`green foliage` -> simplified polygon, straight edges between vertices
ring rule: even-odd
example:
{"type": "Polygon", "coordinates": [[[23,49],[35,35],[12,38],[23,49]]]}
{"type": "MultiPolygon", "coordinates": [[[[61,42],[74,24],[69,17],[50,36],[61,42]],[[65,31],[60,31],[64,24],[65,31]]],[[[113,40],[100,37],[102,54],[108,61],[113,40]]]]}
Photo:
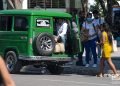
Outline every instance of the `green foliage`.
{"type": "Polygon", "coordinates": [[[102,10],[101,6],[99,2],[99,0],[95,0],[95,1],[94,5],[91,5],[89,11],[93,12],[92,11],[94,10],[98,10],[102,16],[102,10]]]}
{"type": "MultiPolygon", "coordinates": [[[[91,5],[89,11],[93,12],[91,11],[95,10],[98,10],[102,17],[103,15],[103,9],[101,7],[99,0],[94,0],[95,1],[94,4],[95,5],[91,5]]],[[[103,1],[106,2],[106,0],[103,1]]]]}

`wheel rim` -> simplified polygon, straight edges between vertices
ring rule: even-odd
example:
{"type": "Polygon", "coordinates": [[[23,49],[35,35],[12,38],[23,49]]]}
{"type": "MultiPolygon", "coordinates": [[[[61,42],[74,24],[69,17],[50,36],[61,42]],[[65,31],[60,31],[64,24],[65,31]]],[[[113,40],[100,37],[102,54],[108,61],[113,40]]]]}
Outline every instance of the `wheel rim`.
{"type": "Polygon", "coordinates": [[[16,62],[16,60],[13,55],[8,55],[6,61],[7,67],[9,71],[12,71],[16,62]]]}
{"type": "Polygon", "coordinates": [[[39,40],[39,48],[43,50],[44,51],[48,51],[52,50],[53,45],[52,42],[52,41],[49,37],[45,36],[43,37],[39,40]]]}

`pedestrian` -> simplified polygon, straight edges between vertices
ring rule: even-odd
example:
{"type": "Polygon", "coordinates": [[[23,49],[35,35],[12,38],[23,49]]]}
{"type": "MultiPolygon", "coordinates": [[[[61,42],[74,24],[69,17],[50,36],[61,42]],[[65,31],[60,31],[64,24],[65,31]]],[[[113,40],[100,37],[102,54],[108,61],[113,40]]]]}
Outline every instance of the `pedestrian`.
{"type": "Polygon", "coordinates": [[[88,30],[88,34],[85,34],[89,36],[87,36],[87,40],[83,42],[84,44],[85,49],[86,53],[86,63],[85,67],[89,67],[90,53],[91,51],[93,56],[94,62],[94,63],[92,67],[97,67],[97,59],[96,46],[96,41],[97,35],[95,34],[97,34],[95,29],[93,25],[92,14],[93,13],[87,13],[87,16],[85,21],[82,26],[81,33],[83,29],[84,30],[88,30]]]}
{"type": "MultiPolygon", "coordinates": [[[[83,57],[84,48],[84,44],[81,40],[81,52],[78,53],[78,61],[76,63],[77,66],[84,66],[83,57]]],[[[85,12],[83,11],[81,12],[80,13],[79,20],[80,26],[80,30],[81,30],[83,22],[85,21],[85,12]]]]}
{"type": "Polygon", "coordinates": [[[65,19],[59,19],[59,24],[60,24],[59,28],[57,32],[56,40],[57,42],[60,38],[61,40],[64,44],[65,47],[66,43],[67,35],[66,37],[68,26],[68,25],[65,19]]]}
{"type": "Polygon", "coordinates": [[[76,23],[74,16],[72,19],[72,25],[74,33],[77,34],[78,32],[78,27],[76,23]]]}
{"type": "Polygon", "coordinates": [[[100,70],[98,75],[96,76],[101,77],[105,76],[104,75],[104,71],[105,63],[104,63],[106,60],[109,66],[112,70],[114,74],[114,77],[118,77],[119,75],[117,72],[117,71],[114,64],[113,63],[111,58],[112,48],[112,33],[111,33],[109,28],[107,28],[109,27],[105,25],[107,24],[103,24],[101,28],[102,34],[101,39],[102,53],[102,58],[100,60],[100,70]]]}
{"type": "Polygon", "coordinates": [[[0,57],[0,86],[15,86],[15,84],[10,75],[7,69],[3,60],[1,56],[0,57]]]}
{"type": "Polygon", "coordinates": [[[102,23],[103,25],[104,20],[101,18],[99,13],[98,10],[94,10],[93,13],[94,18],[93,21],[94,27],[98,28],[97,29],[97,42],[96,40],[97,46],[97,55],[99,59],[101,56],[101,47],[99,43],[100,43],[101,30],[100,30],[102,23]]]}

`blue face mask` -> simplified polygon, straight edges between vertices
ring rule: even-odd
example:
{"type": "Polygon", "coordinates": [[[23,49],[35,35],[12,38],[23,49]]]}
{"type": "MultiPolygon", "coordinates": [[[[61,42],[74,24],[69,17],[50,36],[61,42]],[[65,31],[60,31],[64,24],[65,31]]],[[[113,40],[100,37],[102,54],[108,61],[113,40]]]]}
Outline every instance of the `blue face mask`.
{"type": "Polygon", "coordinates": [[[92,22],[92,18],[87,18],[88,23],[89,22],[92,22]]]}

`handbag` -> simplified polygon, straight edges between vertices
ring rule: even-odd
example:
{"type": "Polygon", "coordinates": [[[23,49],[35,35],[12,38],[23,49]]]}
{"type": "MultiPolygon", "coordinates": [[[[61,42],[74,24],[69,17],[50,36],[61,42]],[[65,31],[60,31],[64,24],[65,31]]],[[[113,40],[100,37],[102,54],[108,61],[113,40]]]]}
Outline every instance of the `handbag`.
{"type": "Polygon", "coordinates": [[[88,41],[89,35],[88,37],[89,31],[88,29],[83,29],[85,30],[81,30],[81,32],[80,37],[82,42],[88,41]]]}
{"type": "Polygon", "coordinates": [[[88,41],[89,37],[89,29],[86,29],[86,21],[85,24],[85,29],[82,29],[80,35],[81,42],[84,42],[88,41]]]}
{"type": "Polygon", "coordinates": [[[54,51],[54,53],[64,53],[65,51],[65,47],[63,43],[56,43],[54,51]]]}
{"type": "Polygon", "coordinates": [[[118,51],[117,46],[117,41],[112,39],[112,52],[114,52],[118,51]]]}
{"type": "Polygon", "coordinates": [[[54,53],[59,53],[61,51],[60,48],[59,43],[56,43],[55,46],[54,53]]]}

